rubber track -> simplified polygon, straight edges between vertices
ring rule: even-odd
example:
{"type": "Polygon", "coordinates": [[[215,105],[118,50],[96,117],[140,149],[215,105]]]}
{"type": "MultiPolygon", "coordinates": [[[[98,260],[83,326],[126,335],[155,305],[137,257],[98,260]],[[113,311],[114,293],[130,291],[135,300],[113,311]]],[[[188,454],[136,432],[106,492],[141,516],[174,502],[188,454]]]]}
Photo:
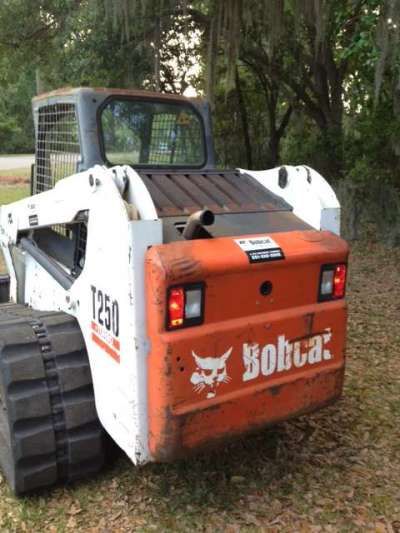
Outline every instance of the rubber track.
{"type": "Polygon", "coordinates": [[[14,492],[20,494],[60,482],[68,482],[91,475],[100,470],[104,462],[104,433],[96,413],[90,369],[82,335],[75,319],[61,312],[38,312],[17,304],[0,304],[0,464],[14,492]]]}

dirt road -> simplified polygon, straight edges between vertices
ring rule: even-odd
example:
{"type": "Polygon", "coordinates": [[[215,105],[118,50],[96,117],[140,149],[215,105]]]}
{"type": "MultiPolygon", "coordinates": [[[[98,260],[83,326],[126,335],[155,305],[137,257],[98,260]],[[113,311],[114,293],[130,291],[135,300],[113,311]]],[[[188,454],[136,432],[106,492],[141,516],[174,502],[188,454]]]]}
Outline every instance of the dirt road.
{"type": "Polygon", "coordinates": [[[30,167],[34,160],[34,155],[14,155],[12,156],[0,156],[0,170],[8,170],[26,168],[30,167]]]}

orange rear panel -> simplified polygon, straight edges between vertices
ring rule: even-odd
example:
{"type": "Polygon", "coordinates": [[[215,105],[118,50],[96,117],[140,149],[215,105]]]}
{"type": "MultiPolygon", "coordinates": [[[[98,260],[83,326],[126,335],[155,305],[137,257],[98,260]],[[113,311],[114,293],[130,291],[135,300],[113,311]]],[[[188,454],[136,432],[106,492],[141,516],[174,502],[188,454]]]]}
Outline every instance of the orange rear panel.
{"type": "Polygon", "coordinates": [[[321,264],[347,262],[348,248],[344,241],[328,232],[305,231],[274,234],[273,238],[283,250],[285,259],[251,264],[246,254],[232,238],[185,241],[155,246],[148,251],[146,265],[147,321],[151,347],[148,363],[149,443],[154,460],[170,460],[202,446],[323,406],[339,397],[342,389],[346,322],[346,308],[344,300],[318,303],[321,264]],[[205,311],[203,324],[175,331],[166,331],[167,290],[172,285],[205,281],[205,311]],[[272,293],[264,297],[260,292],[260,285],[266,281],[272,282],[272,293]]]}

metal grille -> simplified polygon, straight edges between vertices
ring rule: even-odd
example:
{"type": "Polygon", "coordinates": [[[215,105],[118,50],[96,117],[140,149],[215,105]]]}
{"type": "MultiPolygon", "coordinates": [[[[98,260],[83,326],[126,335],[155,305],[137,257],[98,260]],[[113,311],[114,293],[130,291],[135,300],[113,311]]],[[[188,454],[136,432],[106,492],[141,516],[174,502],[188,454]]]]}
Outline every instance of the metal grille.
{"type": "Polygon", "coordinates": [[[153,170],[141,170],[139,173],[153,200],[159,216],[161,217],[186,215],[202,209],[211,209],[215,214],[230,213],[291,211],[291,207],[282,199],[263,187],[253,178],[245,173],[241,174],[237,171],[199,170],[169,172],[153,170]]]}
{"type": "Polygon", "coordinates": [[[35,193],[46,191],[54,187],[55,183],[61,179],[77,172],[77,167],[80,160],[80,148],[77,116],[74,104],[65,103],[45,106],[40,108],[37,112],[36,155],[35,175],[33,191],[35,193]]]}
{"type": "Polygon", "coordinates": [[[48,227],[53,231],[54,231],[60,235],[71,240],[73,239],[73,236],[71,228],[66,224],[56,224],[48,227]]]}
{"type": "Polygon", "coordinates": [[[200,117],[188,105],[128,100],[112,100],[103,110],[101,116],[103,136],[107,161],[112,164],[121,164],[155,166],[165,167],[170,166],[199,167],[204,164],[206,155],[202,122],[200,117]]]}
{"type": "Polygon", "coordinates": [[[202,133],[200,123],[196,120],[185,119],[187,116],[184,112],[177,116],[174,114],[161,113],[154,116],[152,124],[151,139],[148,161],[144,161],[148,165],[161,165],[165,164],[174,165],[197,165],[203,162],[204,152],[202,141],[202,133]]]}

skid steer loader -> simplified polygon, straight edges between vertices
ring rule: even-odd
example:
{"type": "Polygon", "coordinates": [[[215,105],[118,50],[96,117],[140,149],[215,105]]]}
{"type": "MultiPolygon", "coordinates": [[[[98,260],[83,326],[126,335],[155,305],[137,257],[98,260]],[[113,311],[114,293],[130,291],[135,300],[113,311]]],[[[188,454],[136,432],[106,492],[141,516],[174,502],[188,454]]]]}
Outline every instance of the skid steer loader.
{"type": "Polygon", "coordinates": [[[264,171],[220,170],[215,167],[209,108],[203,100],[137,91],[81,88],[56,91],[33,99],[36,140],[36,154],[30,197],[0,208],[0,241],[10,277],[9,298],[0,308],[0,466],[17,495],[61,481],[69,481],[98,472],[104,461],[104,436],[106,431],[136,465],[156,461],[170,461],[268,425],[327,406],[342,394],[346,321],[345,287],[348,247],[340,237],[340,206],[332,189],[320,174],[305,166],[285,167],[264,171]]]}

